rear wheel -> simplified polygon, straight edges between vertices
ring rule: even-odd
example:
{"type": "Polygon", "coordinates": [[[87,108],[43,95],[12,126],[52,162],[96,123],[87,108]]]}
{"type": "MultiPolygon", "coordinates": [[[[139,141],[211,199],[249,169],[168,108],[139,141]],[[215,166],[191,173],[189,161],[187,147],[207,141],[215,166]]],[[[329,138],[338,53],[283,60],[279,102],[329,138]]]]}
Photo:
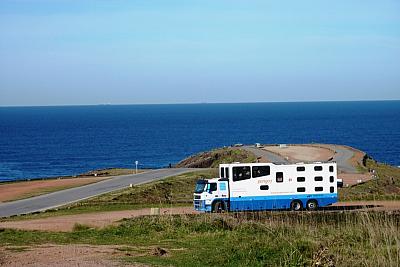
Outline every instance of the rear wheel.
{"type": "Polygon", "coordinates": [[[213,205],[212,212],[217,213],[221,213],[225,211],[225,206],[223,202],[219,201],[215,202],[213,205]]]}
{"type": "Polygon", "coordinates": [[[318,209],[318,202],[315,200],[309,200],[307,203],[307,210],[312,211],[314,211],[318,209]]]}
{"type": "Polygon", "coordinates": [[[303,206],[302,207],[302,202],[298,200],[294,200],[293,202],[292,200],[290,207],[292,211],[298,211],[302,210],[303,206]]]}

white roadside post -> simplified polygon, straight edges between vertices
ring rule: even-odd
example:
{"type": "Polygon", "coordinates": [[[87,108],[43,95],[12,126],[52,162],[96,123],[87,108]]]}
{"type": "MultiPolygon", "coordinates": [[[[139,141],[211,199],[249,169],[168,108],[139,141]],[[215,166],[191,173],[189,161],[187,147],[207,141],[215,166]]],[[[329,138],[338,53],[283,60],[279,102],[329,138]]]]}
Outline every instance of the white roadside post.
{"type": "Polygon", "coordinates": [[[135,162],[135,172],[137,175],[138,167],[138,163],[140,162],[136,161],[135,162]]]}

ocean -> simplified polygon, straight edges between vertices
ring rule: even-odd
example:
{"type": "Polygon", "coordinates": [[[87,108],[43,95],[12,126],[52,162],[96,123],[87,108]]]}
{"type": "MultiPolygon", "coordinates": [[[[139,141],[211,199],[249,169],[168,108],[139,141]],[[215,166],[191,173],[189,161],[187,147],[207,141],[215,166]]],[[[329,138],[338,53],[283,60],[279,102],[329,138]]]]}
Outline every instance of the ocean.
{"type": "Polygon", "coordinates": [[[139,161],[139,168],[159,168],[173,164],[190,155],[203,151],[236,143],[250,144],[259,143],[273,144],[310,143],[329,143],[349,145],[365,151],[376,160],[397,166],[400,166],[400,101],[363,101],[359,102],[316,102],[208,104],[146,105],[107,105],[85,106],[29,107],[0,107],[0,180],[11,180],[39,178],[79,174],[90,170],[114,167],[134,167],[134,161],[139,161]]]}

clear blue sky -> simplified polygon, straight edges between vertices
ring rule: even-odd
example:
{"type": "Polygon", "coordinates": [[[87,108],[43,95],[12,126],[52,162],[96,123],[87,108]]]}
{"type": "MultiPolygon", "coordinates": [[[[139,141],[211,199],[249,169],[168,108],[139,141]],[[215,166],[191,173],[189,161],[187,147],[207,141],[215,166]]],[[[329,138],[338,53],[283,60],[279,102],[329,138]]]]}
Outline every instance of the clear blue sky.
{"type": "Polygon", "coordinates": [[[0,105],[31,105],[155,103],[242,102],[267,101],[366,100],[385,99],[400,99],[400,1],[374,0],[294,1],[204,0],[114,1],[16,0],[0,0],[0,105]]]}

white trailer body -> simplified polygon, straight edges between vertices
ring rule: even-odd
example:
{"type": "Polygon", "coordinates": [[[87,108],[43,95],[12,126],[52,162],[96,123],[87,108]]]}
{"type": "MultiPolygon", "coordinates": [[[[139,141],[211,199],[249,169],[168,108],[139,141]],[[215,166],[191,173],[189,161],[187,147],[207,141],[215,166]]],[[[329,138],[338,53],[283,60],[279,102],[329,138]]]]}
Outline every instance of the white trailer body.
{"type": "Polygon", "coordinates": [[[306,208],[310,210],[330,205],[337,202],[337,166],[335,162],[315,162],[313,163],[279,164],[267,163],[243,163],[221,164],[219,170],[219,178],[207,180],[199,180],[194,195],[194,205],[196,210],[208,212],[219,210],[236,211],[253,210],[292,209],[298,210],[304,208],[306,208]]]}

